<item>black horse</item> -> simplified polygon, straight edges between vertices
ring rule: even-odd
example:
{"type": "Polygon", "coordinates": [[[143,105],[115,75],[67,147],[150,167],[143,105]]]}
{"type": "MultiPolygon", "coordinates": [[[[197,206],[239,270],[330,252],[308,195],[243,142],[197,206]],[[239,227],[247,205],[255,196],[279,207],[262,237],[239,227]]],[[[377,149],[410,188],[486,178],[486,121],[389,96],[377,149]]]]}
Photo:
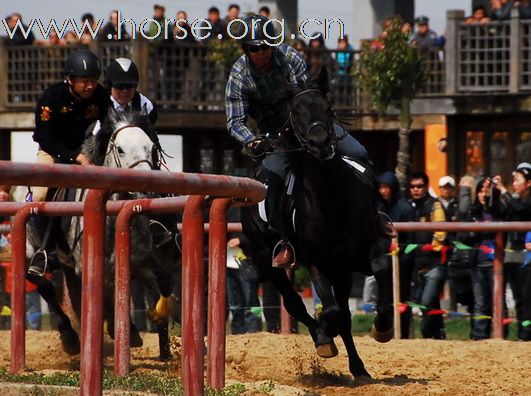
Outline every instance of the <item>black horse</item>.
{"type": "Polygon", "coordinates": [[[292,202],[294,209],[294,242],[297,263],[308,268],[313,282],[323,303],[323,309],[317,320],[309,315],[301,298],[293,289],[284,270],[271,267],[272,250],[279,238],[259,217],[257,207],[241,209],[243,229],[252,242],[251,251],[254,260],[263,272],[263,278],[270,278],[283,297],[286,309],[297,320],[307,326],[314,342],[319,356],[329,358],[338,354],[333,338],[340,335],[347,349],[349,360],[349,369],[354,377],[370,377],[356,350],[351,333],[351,316],[348,303],[353,281],[353,271],[376,275],[380,292],[373,334],[376,340],[387,343],[392,337],[392,325],[393,313],[388,294],[388,271],[384,268],[371,269],[371,259],[378,254],[379,229],[375,201],[375,189],[358,175],[351,161],[336,154],[335,147],[339,137],[332,131],[336,117],[326,98],[328,90],[328,80],[324,68],[319,75],[314,77],[302,88],[293,93],[288,109],[286,126],[280,133],[280,137],[272,144],[283,149],[292,157],[294,165],[295,185],[292,196],[292,202]]]}
{"type": "MultiPolygon", "coordinates": [[[[173,296],[179,296],[180,251],[177,242],[178,231],[177,227],[178,219],[176,215],[143,215],[134,217],[131,228],[131,277],[138,280],[145,289],[148,302],[148,317],[156,324],[159,335],[160,357],[167,360],[170,356],[168,329],[169,314],[178,319],[173,302],[173,296]]],[[[138,113],[118,113],[111,109],[106,121],[95,135],[90,134],[83,146],[83,151],[96,166],[157,169],[161,153],[155,131],[149,121],[145,109],[138,113]]],[[[31,244],[36,248],[51,247],[57,251],[57,259],[49,263],[52,269],[57,268],[63,271],[69,290],[73,308],[79,318],[81,307],[81,235],[83,227],[82,218],[74,217],[52,222],[48,227],[49,241],[42,242],[32,227],[28,228],[28,236],[31,244]]],[[[51,309],[58,317],[58,328],[64,351],[70,354],[77,354],[80,350],[79,338],[70,321],[58,302],[54,285],[44,277],[29,273],[27,279],[36,285],[39,292],[49,304],[51,309]]],[[[110,337],[114,338],[114,217],[107,217],[106,224],[105,279],[105,303],[104,310],[110,337]]],[[[109,199],[124,199],[145,198],[147,194],[129,193],[114,193],[109,199]]],[[[135,325],[131,323],[131,346],[138,347],[143,344],[135,325]]],[[[75,190],[75,200],[83,201],[87,192],[83,190],[75,190]]],[[[149,195],[151,199],[159,196],[149,195]]]]}

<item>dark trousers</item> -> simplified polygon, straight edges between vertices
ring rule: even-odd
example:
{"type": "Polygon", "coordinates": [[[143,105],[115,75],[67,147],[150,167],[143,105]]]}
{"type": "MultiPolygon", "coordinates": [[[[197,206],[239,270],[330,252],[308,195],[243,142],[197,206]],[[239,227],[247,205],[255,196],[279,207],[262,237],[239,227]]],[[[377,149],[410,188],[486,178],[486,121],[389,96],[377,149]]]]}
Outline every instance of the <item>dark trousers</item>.
{"type": "Polygon", "coordinates": [[[492,317],[492,301],[493,279],[493,267],[492,263],[483,263],[473,268],[471,275],[474,295],[474,306],[473,317],[472,338],[477,340],[490,338],[492,319],[487,317],[492,317]]]}
{"type": "Polygon", "coordinates": [[[522,335],[520,339],[526,341],[531,341],[531,282],[531,263],[530,263],[523,267],[521,271],[523,274],[522,278],[523,280],[523,305],[522,314],[523,324],[527,324],[522,329],[522,335]]]}
{"type": "Polygon", "coordinates": [[[422,309],[423,313],[421,321],[421,333],[424,338],[446,339],[443,317],[441,314],[429,314],[433,310],[440,310],[440,296],[447,278],[447,266],[437,265],[434,268],[418,272],[417,302],[427,308],[422,309]]]}
{"type": "Polygon", "coordinates": [[[262,328],[261,317],[251,312],[251,308],[260,306],[258,295],[258,284],[245,279],[239,269],[231,268],[227,268],[227,296],[230,311],[232,315],[231,330],[232,334],[241,334],[249,332],[259,332],[262,328]]]}
{"type": "Polygon", "coordinates": [[[517,335],[518,339],[524,339],[524,329],[522,324],[524,320],[523,288],[525,271],[524,270],[521,263],[504,263],[504,276],[505,282],[509,284],[512,292],[515,305],[517,324],[517,335]]]}

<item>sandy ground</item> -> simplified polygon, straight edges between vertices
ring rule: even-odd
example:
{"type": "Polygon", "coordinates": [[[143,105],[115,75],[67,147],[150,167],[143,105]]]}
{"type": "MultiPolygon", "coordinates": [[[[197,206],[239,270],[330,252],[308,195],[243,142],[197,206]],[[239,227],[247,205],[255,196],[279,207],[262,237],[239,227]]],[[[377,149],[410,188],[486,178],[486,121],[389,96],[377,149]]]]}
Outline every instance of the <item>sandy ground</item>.
{"type": "MultiPolygon", "coordinates": [[[[249,395],[274,395],[278,396],[305,395],[468,395],[531,395],[531,343],[495,340],[478,342],[464,341],[402,340],[380,345],[368,337],[356,337],[355,342],[367,369],[375,377],[372,383],[361,383],[354,381],[348,371],[346,353],[339,340],[339,356],[326,360],[316,356],[310,337],[306,335],[294,335],[284,336],[265,333],[227,336],[226,371],[227,383],[236,382],[252,384],[266,392],[251,391],[249,395]]],[[[27,331],[26,367],[47,373],[59,370],[79,369],[79,357],[70,357],[61,350],[57,333],[27,331]]],[[[157,360],[158,351],[156,335],[144,333],[145,347],[132,350],[132,370],[148,372],[179,373],[178,358],[168,364],[157,360]]],[[[0,331],[0,367],[9,367],[9,331],[0,331]]],[[[112,344],[108,339],[105,343],[106,367],[112,368],[112,344]]],[[[178,357],[180,340],[172,337],[172,348],[178,357]]]]}

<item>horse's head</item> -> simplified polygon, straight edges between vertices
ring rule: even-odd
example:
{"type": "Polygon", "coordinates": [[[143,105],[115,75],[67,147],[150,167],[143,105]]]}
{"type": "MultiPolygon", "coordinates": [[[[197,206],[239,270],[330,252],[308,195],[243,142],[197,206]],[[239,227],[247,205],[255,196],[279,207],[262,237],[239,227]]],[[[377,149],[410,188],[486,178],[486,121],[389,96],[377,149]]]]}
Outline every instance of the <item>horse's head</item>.
{"type": "Polygon", "coordinates": [[[157,166],[157,154],[158,150],[152,138],[156,133],[148,118],[145,105],[140,112],[117,112],[114,108],[110,107],[108,112],[108,116],[97,134],[88,138],[84,144],[83,151],[91,159],[94,164],[117,168],[131,168],[147,170],[151,170],[157,166]]]}
{"type": "Polygon", "coordinates": [[[105,157],[104,166],[124,168],[133,168],[137,169],[150,170],[154,168],[153,157],[154,147],[154,143],[149,137],[147,128],[151,127],[147,121],[147,111],[145,105],[139,113],[118,112],[112,107],[109,109],[108,118],[111,124],[112,133],[109,140],[106,158],[105,157]]]}
{"type": "Polygon", "coordinates": [[[334,132],[334,114],[326,95],[328,92],[328,76],[325,68],[322,68],[320,72],[306,83],[305,86],[295,92],[289,106],[289,117],[292,131],[302,147],[308,152],[316,158],[320,160],[326,160],[332,158],[335,154],[337,138],[334,132]]]}

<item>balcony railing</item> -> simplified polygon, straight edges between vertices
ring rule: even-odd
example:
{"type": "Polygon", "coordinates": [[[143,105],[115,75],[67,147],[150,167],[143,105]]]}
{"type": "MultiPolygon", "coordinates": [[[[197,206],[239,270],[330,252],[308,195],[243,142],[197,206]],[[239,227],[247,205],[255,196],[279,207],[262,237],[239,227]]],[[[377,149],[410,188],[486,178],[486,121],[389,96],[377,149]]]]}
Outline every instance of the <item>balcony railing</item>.
{"type": "MultiPolygon", "coordinates": [[[[531,92],[531,20],[520,20],[516,10],[509,21],[493,22],[483,25],[468,25],[464,23],[464,11],[452,10],[447,12],[447,30],[445,51],[434,49],[425,54],[424,61],[428,80],[418,96],[472,95],[482,93],[522,93],[531,92]]],[[[151,45],[148,41],[137,40],[129,42],[94,42],[91,47],[100,57],[105,68],[113,57],[131,57],[137,64],[141,74],[140,90],[160,104],[164,109],[188,111],[203,110],[222,111],[224,107],[224,93],[228,69],[209,60],[209,48],[203,45],[175,44],[151,45]]],[[[63,63],[66,56],[77,47],[59,46],[48,47],[38,46],[7,46],[0,43],[0,111],[13,110],[31,110],[45,88],[63,78],[63,63]]],[[[364,103],[366,97],[361,94],[350,72],[357,62],[359,51],[333,51],[318,52],[307,51],[303,54],[310,69],[320,65],[326,66],[331,77],[332,99],[337,110],[358,113],[368,108],[364,103]]]]}

